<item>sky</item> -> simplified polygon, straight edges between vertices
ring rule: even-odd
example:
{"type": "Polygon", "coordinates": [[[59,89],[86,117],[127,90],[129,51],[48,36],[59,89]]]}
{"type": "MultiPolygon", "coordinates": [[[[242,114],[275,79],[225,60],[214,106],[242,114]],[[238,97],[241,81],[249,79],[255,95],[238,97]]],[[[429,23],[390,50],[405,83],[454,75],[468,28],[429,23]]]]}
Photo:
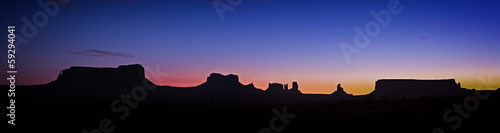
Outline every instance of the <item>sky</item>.
{"type": "MultiPolygon", "coordinates": [[[[147,76],[158,85],[167,85],[184,87],[195,86],[204,82],[210,73],[237,74],[242,84],[252,83],[258,88],[266,90],[268,83],[291,83],[296,80],[302,93],[329,94],[336,90],[336,85],[341,83],[346,92],[358,95],[367,94],[374,90],[377,79],[448,79],[453,78],[465,88],[492,89],[500,87],[500,25],[500,1],[492,0],[320,0],[234,0],[227,1],[203,0],[90,0],[59,0],[48,4],[61,3],[56,12],[53,6],[39,6],[39,1],[23,0],[17,1],[9,0],[2,3],[2,26],[16,25],[16,67],[18,71],[16,84],[21,85],[43,84],[55,80],[61,70],[74,66],[109,67],[132,64],[142,64],[146,69],[147,76]],[[149,71],[161,71],[159,78],[152,79],[149,71]],[[25,27],[26,23],[23,18],[33,24],[37,32],[25,27]],[[373,16],[371,11],[378,15],[373,16]]],[[[47,4],[47,0],[40,0],[41,5],[47,4]]],[[[8,84],[8,80],[3,80],[0,84],[8,84]]],[[[2,36],[6,37],[8,32],[2,32],[2,36]]],[[[7,71],[7,66],[1,69],[7,71]]]]}

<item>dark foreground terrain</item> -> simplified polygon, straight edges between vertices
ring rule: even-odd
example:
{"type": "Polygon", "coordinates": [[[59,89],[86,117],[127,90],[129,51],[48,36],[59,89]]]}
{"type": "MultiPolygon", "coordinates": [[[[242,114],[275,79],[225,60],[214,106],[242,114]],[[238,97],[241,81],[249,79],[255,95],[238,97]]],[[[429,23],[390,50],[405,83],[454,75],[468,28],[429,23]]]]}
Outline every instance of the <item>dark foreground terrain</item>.
{"type": "MultiPolygon", "coordinates": [[[[444,132],[497,132],[498,120],[500,115],[498,105],[500,100],[498,92],[483,92],[479,94],[491,94],[486,99],[481,100],[470,100],[477,97],[472,93],[464,96],[432,98],[426,97],[415,99],[394,98],[373,100],[368,99],[356,100],[341,100],[320,102],[272,103],[247,101],[242,104],[192,101],[180,104],[158,101],[158,95],[151,93],[141,102],[132,101],[131,106],[121,102],[112,107],[113,101],[121,99],[119,93],[112,97],[104,98],[97,96],[90,96],[79,98],[53,94],[47,94],[42,91],[32,91],[36,89],[50,89],[39,86],[19,87],[16,94],[16,132],[22,131],[61,132],[82,132],[85,128],[88,132],[101,126],[109,132],[125,133],[146,132],[170,132],[174,133],[185,132],[274,132],[290,133],[295,132],[326,132],[330,133],[339,132],[409,132],[430,133],[436,128],[442,128],[444,132]],[[462,105],[467,104],[467,108],[463,107],[455,112],[454,105],[462,105]],[[454,110],[447,115],[443,120],[443,114],[449,109],[454,110]],[[457,121],[461,121],[456,130],[450,128],[457,125],[457,121]],[[270,127],[271,122],[276,127],[270,127]]],[[[95,131],[91,133],[98,133],[106,130],[95,131]]]]}

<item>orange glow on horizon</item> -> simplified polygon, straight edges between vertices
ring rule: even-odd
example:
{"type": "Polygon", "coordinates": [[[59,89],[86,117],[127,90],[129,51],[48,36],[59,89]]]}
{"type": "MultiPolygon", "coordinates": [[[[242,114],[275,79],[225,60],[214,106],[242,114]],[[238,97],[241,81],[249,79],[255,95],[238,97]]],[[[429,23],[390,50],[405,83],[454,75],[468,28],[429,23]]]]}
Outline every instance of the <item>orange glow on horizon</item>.
{"type": "MultiPolygon", "coordinates": [[[[299,89],[302,93],[307,94],[330,94],[336,91],[336,87],[339,82],[329,82],[307,81],[297,81],[299,85],[299,89]]],[[[369,80],[363,82],[352,80],[351,81],[341,82],[341,86],[344,88],[347,93],[355,95],[365,95],[371,93],[375,88],[375,84],[376,80],[371,81],[369,80]]],[[[493,90],[497,89],[500,85],[496,82],[489,82],[488,80],[488,77],[481,77],[485,80],[483,82],[488,81],[486,83],[482,83],[479,78],[467,78],[455,79],[457,83],[461,83],[463,88],[471,89],[484,90],[493,90]]],[[[180,78],[166,78],[161,82],[156,81],[152,80],[155,84],[160,85],[165,85],[179,87],[191,87],[199,85],[205,82],[207,80],[204,78],[199,78],[197,75],[198,79],[180,78]]],[[[291,85],[293,81],[287,81],[283,82],[275,81],[264,81],[262,80],[252,81],[252,79],[244,78],[242,79],[240,76],[240,83],[247,85],[253,83],[255,87],[259,89],[266,90],[269,83],[273,83],[275,82],[280,83],[287,84],[291,85]]],[[[445,78],[412,78],[415,79],[447,79],[445,78]]]]}

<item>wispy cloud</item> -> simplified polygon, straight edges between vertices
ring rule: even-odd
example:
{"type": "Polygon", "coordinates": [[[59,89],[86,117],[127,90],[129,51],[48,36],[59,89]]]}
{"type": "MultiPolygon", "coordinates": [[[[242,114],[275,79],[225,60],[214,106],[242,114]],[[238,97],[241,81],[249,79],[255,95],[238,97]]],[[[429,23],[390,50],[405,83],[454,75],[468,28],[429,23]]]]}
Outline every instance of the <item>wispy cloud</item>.
{"type": "Polygon", "coordinates": [[[133,58],[135,56],[126,53],[122,53],[106,51],[95,49],[88,49],[84,51],[70,51],[67,53],[75,54],[75,55],[92,56],[100,57],[111,56],[125,57],[129,58],[133,58]]]}
{"type": "Polygon", "coordinates": [[[418,37],[417,40],[428,40],[428,37],[418,37]]]}
{"type": "Polygon", "coordinates": [[[472,34],[476,33],[476,32],[469,30],[451,30],[449,31],[460,33],[467,33],[472,34]]]}

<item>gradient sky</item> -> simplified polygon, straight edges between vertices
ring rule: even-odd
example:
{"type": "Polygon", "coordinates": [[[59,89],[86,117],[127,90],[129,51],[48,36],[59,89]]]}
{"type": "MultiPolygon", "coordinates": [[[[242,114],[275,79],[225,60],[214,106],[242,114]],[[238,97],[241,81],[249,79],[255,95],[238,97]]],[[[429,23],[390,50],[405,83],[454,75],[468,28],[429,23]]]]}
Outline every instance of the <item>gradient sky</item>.
{"type": "MultiPolygon", "coordinates": [[[[400,0],[401,13],[392,15],[388,26],[382,28],[377,36],[370,37],[371,41],[359,54],[352,54],[350,63],[347,62],[339,46],[342,41],[352,45],[356,33],[352,28],[357,26],[363,29],[368,22],[375,20],[370,14],[371,9],[377,12],[387,9],[388,0],[245,0],[231,11],[223,13],[224,21],[220,20],[211,0],[164,0],[160,1],[132,0],[72,0],[70,4],[64,5],[54,17],[49,17],[48,21],[28,43],[17,46],[16,64],[19,72],[17,84],[42,84],[55,80],[60,70],[75,66],[112,67],[122,65],[139,63],[146,67],[154,69],[158,66],[163,75],[161,81],[157,79],[152,81],[160,85],[185,86],[193,86],[203,83],[211,72],[239,75],[242,84],[254,83],[257,88],[266,89],[269,82],[290,83],[296,80],[302,93],[318,93],[329,94],[336,90],[336,85],[340,82],[347,93],[366,94],[374,90],[375,80],[384,78],[429,79],[454,78],[466,88],[491,89],[500,87],[500,16],[500,1],[492,0],[400,0]],[[482,87],[479,77],[489,77],[491,82],[482,87]]],[[[9,0],[2,3],[2,26],[15,24],[18,34],[22,33],[23,16],[33,21],[32,17],[36,12],[44,10],[34,1],[17,1],[9,0]]],[[[1,32],[7,41],[6,32],[1,32]]],[[[7,84],[7,80],[2,80],[1,84],[7,84]]]]}

